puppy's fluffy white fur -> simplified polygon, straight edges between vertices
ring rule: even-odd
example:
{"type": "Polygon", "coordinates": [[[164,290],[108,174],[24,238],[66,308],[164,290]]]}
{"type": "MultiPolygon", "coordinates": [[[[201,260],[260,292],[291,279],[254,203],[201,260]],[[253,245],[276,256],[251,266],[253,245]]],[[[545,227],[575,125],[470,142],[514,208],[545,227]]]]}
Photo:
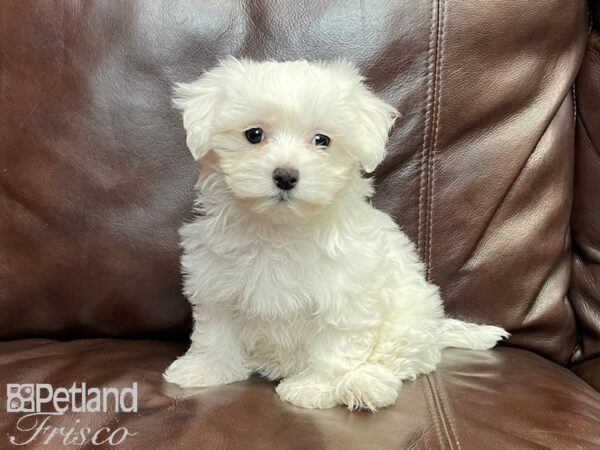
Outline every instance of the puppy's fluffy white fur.
{"type": "Polygon", "coordinates": [[[434,370],[445,347],[488,349],[508,334],[501,328],[467,323],[445,317],[438,288],[428,282],[414,246],[388,215],[374,208],[368,201],[373,192],[371,181],[361,175],[372,170],[383,160],[388,135],[397,111],[371,92],[354,66],[342,61],[329,63],[289,62],[256,62],[230,58],[192,83],[178,85],[175,105],[182,110],[187,143],[195,159],[202,162],[195,219],[181,228],[186,295],[193,307],[194,327],[189,350],[165,371],[166,380],[184,387],[212,386],[243,380],[255,371],[272,380],[282,379],[276,389],[281,398],[303,408],[328,408],[338,404],[374,410],[395,402],[402,382],[434,370]],[[282,192],[272,180],[275,168],[296,169],[300,175],[296,187],[282,192]],[[263,141],[254,145],[245,138],[245,130],[259,127],[264,131],[263,141]],[[315,134],[330,136],[330,146],[314,146],[315,134]]]}

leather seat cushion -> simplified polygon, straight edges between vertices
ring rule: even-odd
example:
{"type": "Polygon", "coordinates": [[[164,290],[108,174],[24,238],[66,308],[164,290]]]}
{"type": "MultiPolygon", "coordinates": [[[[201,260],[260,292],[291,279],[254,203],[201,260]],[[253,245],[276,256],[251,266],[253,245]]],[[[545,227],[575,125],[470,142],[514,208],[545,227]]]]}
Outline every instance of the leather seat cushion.
{"type": "MultiPolygon", "coordinates": [[[[93,428],[123,426],[136,435],[128,437],[121,448],[243,448],[247,449],[326,448],[480,448],[484,442],[502,442],[503,448],[592,448],[600,445],[600,394],[568,370],[525,350],[502,347],[489,352],[447,350],[437,373],[404,384],[396,405],[373,414],[366,412],[349,412],[341,407],[328,410],[306,410],[282,403],[274,392],[273,384],[257,378],[227,386],[189,391],[180,390],[163,382],[161,373],[174,358],[185,351],[185,344],[160,341],[134,341],[95,339],[65,342],[35,339],[0,343],[0,378],[8,383],[50,383],[55,387],[84,382],[89,386],[122,387],[138,381],[139,409],[137,413],[68,413],[64,416],[53,417],[49,424],[70,429],[78,418],[81,425],[93,428]]],[[[17,433],[16,424],[21,413],[7,413],[0,416],[1,436],[28,436],[17,433]]]]}

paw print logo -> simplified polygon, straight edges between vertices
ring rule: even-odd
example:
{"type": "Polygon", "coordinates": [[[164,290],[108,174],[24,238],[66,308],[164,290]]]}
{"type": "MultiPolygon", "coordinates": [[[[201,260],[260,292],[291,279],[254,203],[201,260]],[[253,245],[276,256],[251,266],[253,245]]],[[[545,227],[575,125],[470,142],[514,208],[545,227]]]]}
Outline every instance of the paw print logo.
{"type": "Polygon", "coordinates": [[[34,399],[34,384],[7,384],[7,412],[35,412],[34,399]]]}

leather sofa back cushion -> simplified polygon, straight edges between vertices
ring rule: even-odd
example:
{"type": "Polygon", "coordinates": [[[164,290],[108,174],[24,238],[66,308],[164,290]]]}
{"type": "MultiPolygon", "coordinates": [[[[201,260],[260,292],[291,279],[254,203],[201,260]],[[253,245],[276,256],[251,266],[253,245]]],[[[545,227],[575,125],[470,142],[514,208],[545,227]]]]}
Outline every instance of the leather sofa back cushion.
{"type": "Polygon", "coordinates": [[[392,133],[389,157],[378,170],[376,204],[390,213],[418,244],[432,280],[441,285],[449,313],[469,319],[503,325],[514,334],[511,342],[564,362],[576,344],[573,311],[566,297],[570,268],[569,219],[572,197],[574,127],[571,87],[586,45],[585,1],[542,0],[523,2],[422,1],[396,2],[377,0],[367,3],[333,0],[325,4],[294,2],[139,1],[45,2],[17,0],[2,3],[0,150],[0,338],[102,336],[185,336],[189,322],[189,308],[179,289],[177,227],[189,216],[197,170],[185,147],[180,119],[169,103],[172,83],[193,80],[222,56],[232,54],[262,59],[329,59],[344,56],[360,65],[374,89],[399,108],[403,116],[392,133]]]}
{"type": "Polygon", "coordinates": [[[584,370],[589,376],[583,376],[600,390],[600,294],[600,185],[598,181],[600,176],[600,4],[599,0],[589,2],[595,15],[593,22],[594,28],[590,34],[587,51],[577,79],[577,101],[578,107],[575,170],[575,197],[572,216],[573,240],[574,245],[570,297],[575,309],[581,337],[581,350],[576,356],[575,360],[580,361],[596,358],[587,364],[588,368],[577,372],[583,375],[584,370]]]}

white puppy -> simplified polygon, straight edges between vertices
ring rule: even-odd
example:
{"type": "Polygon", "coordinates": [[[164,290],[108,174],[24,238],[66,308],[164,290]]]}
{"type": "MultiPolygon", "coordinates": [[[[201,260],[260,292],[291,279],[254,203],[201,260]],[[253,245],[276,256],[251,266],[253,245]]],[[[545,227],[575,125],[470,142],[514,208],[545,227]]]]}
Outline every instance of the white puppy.
{"type": "Polygon", "coordinates": [[[373,208],[369,201],[374,189],[361,172],[371,172],[383,160],[388,135],[397,111],[366,88],[358,71],[350,63],[268,62],[228,59],[193,83],[178,85],[175,105],[182,110],[189,150],[203,164],[198,184],[197,217],[181,228],[186,295],[192,305],[195,322],[189,350],[165,371],[166,380],[184,387],[212,386],[247,379],[254,371],[272,380],[282,379],[276,389],[281,398],[303,408],[328,408],[338,404],[373,410],[395,403],[401,383],[436,369],[443,347],[487,349],[509,334],[499,327],[474,325],[445,317],[438,288],[428,282],[414,246],[388,215],[373,208]]]}

